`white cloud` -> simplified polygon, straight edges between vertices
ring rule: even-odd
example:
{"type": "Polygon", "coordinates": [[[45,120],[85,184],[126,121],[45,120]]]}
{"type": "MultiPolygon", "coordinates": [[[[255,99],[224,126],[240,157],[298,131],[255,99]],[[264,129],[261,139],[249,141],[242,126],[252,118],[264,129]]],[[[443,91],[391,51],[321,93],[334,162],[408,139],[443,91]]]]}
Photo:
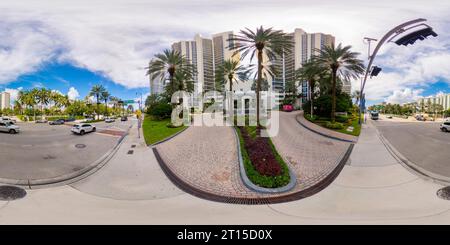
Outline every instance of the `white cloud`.
{"type": "Polygon", "coordinates": [[[397,90],[392,93],[386,100],[387,103],[396,104],[401,104],[416,101],[420,98],[421,98],[420,93],[422,93],[422,90],[412,90],[408,88],[407,88],[403,90],[397,90]]]}
{"type": "Polygon", "coordinates": [[[5,88],[5,92],[8,92],[10,94],[10,98],[12,102],[16,100],[20,91],[23,90],[23,87],[20,87],[16,89],[10,88],[5,88]]]}
{"type": "Polygon", "coordinates": [[[73,87],[70,87],[68,93],[67,92],[68,97],[70,100],[74,100],[78,98],[79,97],[79,93],[78,90],[73,87]]]}
{"type": "MultiPolygon", "coordinates": [[[[297,28],[301,28],[308,32],[321,32],[335,34],[338,43],[350,44],[365,57],[367,46],[361,41],[364,36],[379,38],[392,27],[407,20],[423,17],[427,18],[440,36],[407,47],[399,47],[389,43],[380,50],[380,56],[376,61],[383,69],[379,76],[369,81],[366,86],[366,96],[368,100],[385,99],[397,91],[407,88],[414,90],[425,87],[440,78],[449,81],[450,38],[447,32],[450,26],[447,16],[450,11],[450,2],[438,0],[422,1],[402,1],[380,0],[374,2],[351,0],[336,1],[316,0],[253,0],[241,1],[233,0],[213,1],[191,0],[187,1],[165,0],[147,1],[143,0],[77,1],[53,1],[49,0],[33,1],[17,0],[15,1],[1,1],[0,6],[1,17],[0,22],[0,83],[7,83],[21,75],[35,71],[47,62],[55,60],[71,63],[102,74],[117,83],[130,88],[149,86],[147,78],[143,69],[153,55],[177,40],[192,39],[195,33],[200,33],[206,36],[219,32],[231,30],[238,31],[244,27],[269,26],[289,32],[297,28]]],[[[359,81],[354,81],[354,90],[359,86],[359,81]]]]}
{"type": "Polygon", "coordinates": [[[438,91],[434,97],[439,97],[445,95],[446,93],[442,91],[439,91],[439,93],[438,91]]]}
{"type": "Polygon", "coordinates": [[[61,91],[57,90],[51,90],[52,92],[57,93],[61,95],[63,95],[63,93],[61,91]]]}

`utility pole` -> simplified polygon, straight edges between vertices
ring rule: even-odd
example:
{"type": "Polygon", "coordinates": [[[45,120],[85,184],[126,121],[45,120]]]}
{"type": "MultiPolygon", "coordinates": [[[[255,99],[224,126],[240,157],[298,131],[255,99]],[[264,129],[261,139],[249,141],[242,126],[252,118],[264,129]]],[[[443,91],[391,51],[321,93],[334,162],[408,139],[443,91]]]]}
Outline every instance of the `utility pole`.
{"type": "MultiPolygon", "coordinates": [[[[368,55],[367,59],[370,60],[371,58],[371,42],[374,41],[374,42],[378,41],[377,39],[368,37],[364,37],[363,42],[368,44],[368,55]]],[[[361,123],[361,112],[364,113],[363,103],[360,103],[359,110],[359,116],[358,120],[360,125],[363,121],[364,123],[364,119],[363,119],[361,123]]],[[[365,79],[361,78],[360,89],[360,102],[361,102],[363,94],[362,93],[363,82],[364,80],[365,79]]],[[[366,117],[362,117],[364,118],[366,117]]]]}

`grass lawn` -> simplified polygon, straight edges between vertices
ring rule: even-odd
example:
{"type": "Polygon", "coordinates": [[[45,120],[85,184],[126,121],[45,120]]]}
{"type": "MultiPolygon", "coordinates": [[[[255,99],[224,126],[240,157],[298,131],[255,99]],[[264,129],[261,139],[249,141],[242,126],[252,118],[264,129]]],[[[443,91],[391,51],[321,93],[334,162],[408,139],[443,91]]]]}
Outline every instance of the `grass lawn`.
{"type": "Polygon", "coordinates": [[[171,119],[157,120],[154,119],[150,116],[146,115],[142,126],[143,128],[143,134],[147,145],[150,145],[165,139],[169,137],[186,128],[184,125],[176,128],[166,127],[170,123],[171,119]]]}
{"type": "MultiPolygon", "coordinates": [[[[346,134],[355,136],[359,136],[361,131],[361,126],[359,125],[357,117],[353,117],[350,123],[343,123],[344,128],[340,129],[335,129],[327,128],[327,129],[335,131],[346,134]],[[349,127],[351,126],[354,128],[352,132],[347,131],[348,126],[349,127]]],[[[327,118],[320,117],[313,121],[311,119],[308,115],[305,115],[305,119],[306,119],[311,122],[322,127],[326,128],[325,126],[326,122],[329,122],[330,120],[331,119],[327,118]]]]}

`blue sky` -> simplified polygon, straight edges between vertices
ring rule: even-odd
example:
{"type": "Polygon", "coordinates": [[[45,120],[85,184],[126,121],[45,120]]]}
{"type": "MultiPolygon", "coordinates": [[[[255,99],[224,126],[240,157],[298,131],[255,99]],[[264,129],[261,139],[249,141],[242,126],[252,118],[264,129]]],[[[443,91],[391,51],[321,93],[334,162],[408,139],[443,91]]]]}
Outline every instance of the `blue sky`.
{"type": "Polygon", "coordinates": [[[89,94],[91,87],[97,84],[103,85],[112,95],[125,100],[134,99],[141,96],[136,94],[142,93],[144,95],[149,93],[149,88],[145,87],[141,88],[128,88],[122,85],[115,83],[100,73],[96,73],[83,68],[79,68],[67,63],[52,62],[44,65],[34,73],[22,75],[5,85],[0,85],[0,91],[6,88],[13,89],[29,89],[37,87],[43,87],[59,91],[64,94],[67,94],[71,88],[75,88],[78,93],[78,99],[82,99],[89,94]]]}
{"type": "MultiPolygon", "coordinates": [[[[352,50],[361,53],[361,58],[366,59],[368,46],[362,41],[365,36],[379,39],[392,27],[411,19],[425,18],[439,35],[404,48],[390,43],[383,46],[374,64],[384,68],[378,76],[368,81],[365,88],[367,104],[379,102],[401,103],[444,92],[449,94],[450,74],[450,21],[448,17],[450,2],[439,0],[379,0],[375,1],[343,0],[338,1],[328,0],[219,0],[215,1],[201,0],[68,0],[64,1],[44,0],[17,0],[12,1],[0,1],[0,91],[4,90],[17,93],[18,88],[26,89],[42,85],[65,94],[69,92],[83,98],[93,84],[102,83],[113,95],[126,99],[136,98],[136,92],[149,93],[149,82],[144,70],[151,58],[176,41],[192,39],[197,32],[207,37],[226,30],[237,32],[246,27],[253,29],[261,25],[290,32],[299,27],[309,33],[321,32],[335,35],[337,44],[352,45],[352,50]]],[[[352,90],[359,89],[360,81],[352,81],[352,90]]]]}

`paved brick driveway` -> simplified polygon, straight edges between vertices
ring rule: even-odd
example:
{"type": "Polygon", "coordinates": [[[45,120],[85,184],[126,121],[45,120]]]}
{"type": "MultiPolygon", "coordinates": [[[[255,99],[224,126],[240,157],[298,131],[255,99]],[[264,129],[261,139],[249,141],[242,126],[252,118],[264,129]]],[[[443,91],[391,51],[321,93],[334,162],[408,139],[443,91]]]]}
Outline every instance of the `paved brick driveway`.
{"type": "Polygon", "coordinates": [[[290,168],[297,176],[297,185],[294,191],[301,191],[315,184],[324,178],[332,171],[336,168],[341,156],[348,148],[350,143],[345,142],[332,139],[319,135],[306,129],[298,123],[295,118],[300,112],[280,112],[280,130],[278,135],[272,139],[281,156],[290,163],[290,168]]]}
{"type": "Polygon", "coordinates": [[[327,176],[337,165],[340,159],[348,148],[349,144],[320,136],[302,127],[294,118],[299,112],[286,113],[280,112],[280,131],[278,136],[274,137],[273,141],[281,155],[289,162],[290,167],[295,173],[298,179],[296,187],[291,191],[280,194],[267,194],[257,193],[245,187],[240,178],[235,136],[232,127],[199,127],[192,126],[179,135],[170,140],[159,145],[156,148],[167,168],[181,180],[196,189],[219,196],[226,196],[232,198],[257,198],[281,196],[287,195],[307,189],[327,176]]]}

